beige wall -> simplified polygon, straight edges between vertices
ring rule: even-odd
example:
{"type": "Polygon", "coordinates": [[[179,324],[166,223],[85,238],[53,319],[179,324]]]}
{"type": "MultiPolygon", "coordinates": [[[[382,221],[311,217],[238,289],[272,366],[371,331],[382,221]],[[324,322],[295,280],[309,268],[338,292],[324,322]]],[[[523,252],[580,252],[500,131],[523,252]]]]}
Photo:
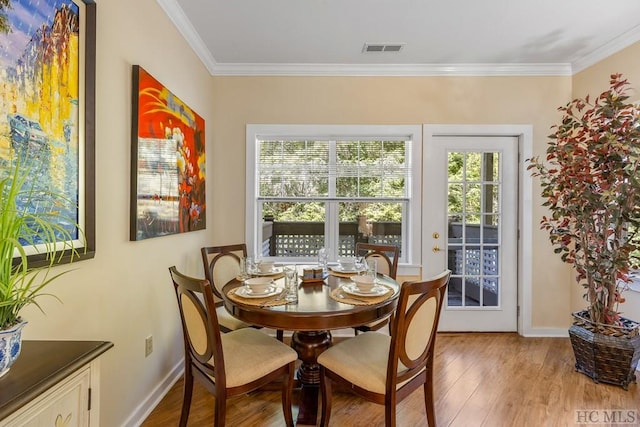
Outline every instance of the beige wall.
{"type": "MultiPolygon", "coordinates": [[[[97,257],[74,265],[76,270],[50,288],[65,302],[42,300],[46,315],[33,308],[22,313],[30,322],[24,332],[24,339],[111,340],[115,345],[102,360],[102,426],[134,425],[153,404],[183,355],[179,320],[167,270],[173,264],[189,274],[202,276],[198,249],[205,244],[225,244],[244,240],[245,124],[252,123],[307,124],[533,124],[535,154],[543,154],[550,125],[559,117],[555,109],[571,97],[572,79],[568,77],[405,78],[275,77],[211,77],[154,0],[98,0],[97,119],[97,186],[97,257]],[[128,242],[129,218],[131,99],[131,64],[140,64],[207,120],[208,203],[207,230],[137,242],[128,242]],[[155,351],[149,358],[144,359],[144,338],[153,334],[155,351]]],[[[533,288],[533,326],[539,328],[565,328],[569,323],[568,308],[571,304],[570,271],[553,255],[546,237],[534,225],[533,288]]],[[[629,76],[640,84],[637,50],[625,52],[619,61],[626,64],[627,56],[634,58],[636,76],[629,76]]],[[[534,224],[543,213],[538,196],[534,196],[534,224]]],[[[587,72],[577,75],[575,86],[587,79],[587,72]]],[[[603,65],[603,72],[592,72],[607,75],[611,66],[603,65]]]]}
{"type": "Polygon", "coordinates": [[[608,88],[610,74],[621,73],[630,81],[631,86],[635,88],[636,99],[640,100],[640,42],[633,45],[614,54],[600,62],[573,76],[573,86],[572,97],[583,97],[587,94],[598,95],[608,88]]]}
{"type": "MultiPolygon", "coordinates": [[[[98,0],[97,17],[97,136],[96,141],[97,249],[95,259],[76,263],[75,270],[51,286],[50,290],[62,299],[63,305],[51,299],[41,300],[46,316],[35,309],[25,310],[24,316],[30,321],[24,331],[24,339],[105,340],[113,341],[116,346],[104,355],[102,363],[102,406],[101,425],[107,427],[121,426],[180,360],[183,350],[175,299],[167,268],[174,264],[188,273],[203,276],[199,252],[200,247],[210,242],[225,243],[208,230],[136,242],[129,242],[129,212],[131,129],[131,64],[141,65],[204,118],[208,129],[213,129],[211,94],[214,80],[154,0],[98,0]],[[144,357],[144,338],[153,334],[155,350],[148,359],[144,357]]],[[[208,190],[208,203],[213,199],[215,192],[211,186],[208,190]]],[[[215,219],[209,214],[208,225],[215,219]]]]}
{"type": "MultiPolygon", "coordinates": [[[[216,186],[214,216],[224,227],[225,239],[243,238],[244,216],[239,211],[244,205],[245,157],[245,124],[532,124],[534,132],[534,154],[542,154],[546,148],[546,140],[551,124],[559,118],[556,107],[565,103],[571,95],[571,79],[567,77],[296,77],[215,77],[214,114],[216,124],[213,133],[214,169],[212,174],[228,177],[233,186],[216,186]],[[228,209],[236,205],[239,209],[228,209]]],[[[533,304],[532,327],[537,328],[566,328],[570,319],[568,311],[570,288],[558,285],[559,280],[567,282],[570,272],[553,253],[545,235],[538,231],[537,224],[544,211],[538,207],[534,211],[533,304]]],[[[533,206],[539,206],[541,202],[536,193],[533,206]]]]}

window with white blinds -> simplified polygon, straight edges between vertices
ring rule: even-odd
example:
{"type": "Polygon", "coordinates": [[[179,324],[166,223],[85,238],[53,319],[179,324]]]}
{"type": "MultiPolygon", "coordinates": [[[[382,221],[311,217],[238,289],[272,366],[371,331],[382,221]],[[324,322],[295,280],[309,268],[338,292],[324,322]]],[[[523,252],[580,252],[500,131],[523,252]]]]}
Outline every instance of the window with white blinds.
{"type": "Polygon", "coordinates": [[[410,164],[411,141],[406,139],[390,140],[289,140],[281,139],[257,140],[259,151],[257,167],[259,187],[259,199],[287,198],[306,199],[334,199],[347,198],[407,200],[411,169],[410,164]]]}
{"type": "Polygon", "coordinates": [[[396,244],[401,248],[401,262],[408,262],[413,244],[411,227],[419,227],[419,189],[413,184],[422,182],[415,177],[414,159],[421,159],[415,152],[420,145],[420,126],[360,126],[248,125],[247,131],[247,242],[249,250],[257,256],[308,262],[309,258],[315,259],[318,248],[327,247],[332,260],[351,255],[357,242],[396,244]]]}

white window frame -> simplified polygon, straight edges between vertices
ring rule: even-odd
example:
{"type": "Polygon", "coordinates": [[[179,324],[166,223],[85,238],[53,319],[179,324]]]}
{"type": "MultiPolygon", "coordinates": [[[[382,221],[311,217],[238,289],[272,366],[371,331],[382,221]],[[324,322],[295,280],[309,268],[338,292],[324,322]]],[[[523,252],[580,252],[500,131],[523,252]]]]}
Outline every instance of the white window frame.
{"type": "Polygon", "coordinates": [[[309,140],[347,137],[365,140],[382,140],[393,137],[404,137],[411,141],[410,169],[411,175],[407,184],[410,189],[408,214],[403,220],[403,255],[398,271],[398,275],[420,275],[421,245],[421,212],[422,158],[422,125],[276,125],[248,124],[246,128],[246,201],[245,238],[249,254],[256,254],[261,245],[261,230],[258,219],[257,201],[258,177],[256,173],[256,168],[258,152],[256,148],[259,140],[282,138],[296,138],[309,140]]]}

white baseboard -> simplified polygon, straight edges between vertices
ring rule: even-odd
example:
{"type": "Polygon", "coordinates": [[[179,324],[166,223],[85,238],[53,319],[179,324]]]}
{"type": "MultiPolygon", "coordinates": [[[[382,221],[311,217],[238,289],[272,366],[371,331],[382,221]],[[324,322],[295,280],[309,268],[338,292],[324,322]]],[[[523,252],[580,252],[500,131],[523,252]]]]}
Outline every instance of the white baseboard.
{"type": "Polygon", "coordinates": [[[527,330],[523,331],[522,336],[527,337],[569,337],[568,332],[568,328],[532,328],[527,330]]]}
{"type": "Polygon", "coordinates": [[[123,426],[130,427],[139,427],[146,419],[166,395],[177,381],[183,376],[184,370],[184,359],[181,359],[152,391],[150,395],[142,402],[138,406],[125,422],[123,426]]]}

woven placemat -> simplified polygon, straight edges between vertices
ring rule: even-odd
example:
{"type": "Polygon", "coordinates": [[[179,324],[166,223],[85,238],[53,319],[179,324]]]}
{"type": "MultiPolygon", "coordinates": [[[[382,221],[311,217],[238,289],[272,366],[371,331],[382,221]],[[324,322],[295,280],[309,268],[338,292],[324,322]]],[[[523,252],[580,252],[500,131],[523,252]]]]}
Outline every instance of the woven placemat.
{"type": "Polygon", "coordinates": [[[241,287],[238,287],[227,292],[227,297],[235,302],[247,305],[263,307],[269,307],[287,304],[288,300],[284,299],[284,292],[285,292],[283,288],[277,288],[281,291],[277,294],[263,298],[245,298],[241,296],[236,294],[236,290],[241,289],[241,287]]]}
{"type": "Polygon", "coordinates": [[[384,301],[388,298],[393,294],[393,290],[385,285],[377,285],[388,288],[388,291],[384,294],[374,297],[360,297],[351,295],[347,293],[340,287],[335,288],[331,291],[330,296],[333,300],[343,303],[354,305],[374,305],[384,301]]]}

